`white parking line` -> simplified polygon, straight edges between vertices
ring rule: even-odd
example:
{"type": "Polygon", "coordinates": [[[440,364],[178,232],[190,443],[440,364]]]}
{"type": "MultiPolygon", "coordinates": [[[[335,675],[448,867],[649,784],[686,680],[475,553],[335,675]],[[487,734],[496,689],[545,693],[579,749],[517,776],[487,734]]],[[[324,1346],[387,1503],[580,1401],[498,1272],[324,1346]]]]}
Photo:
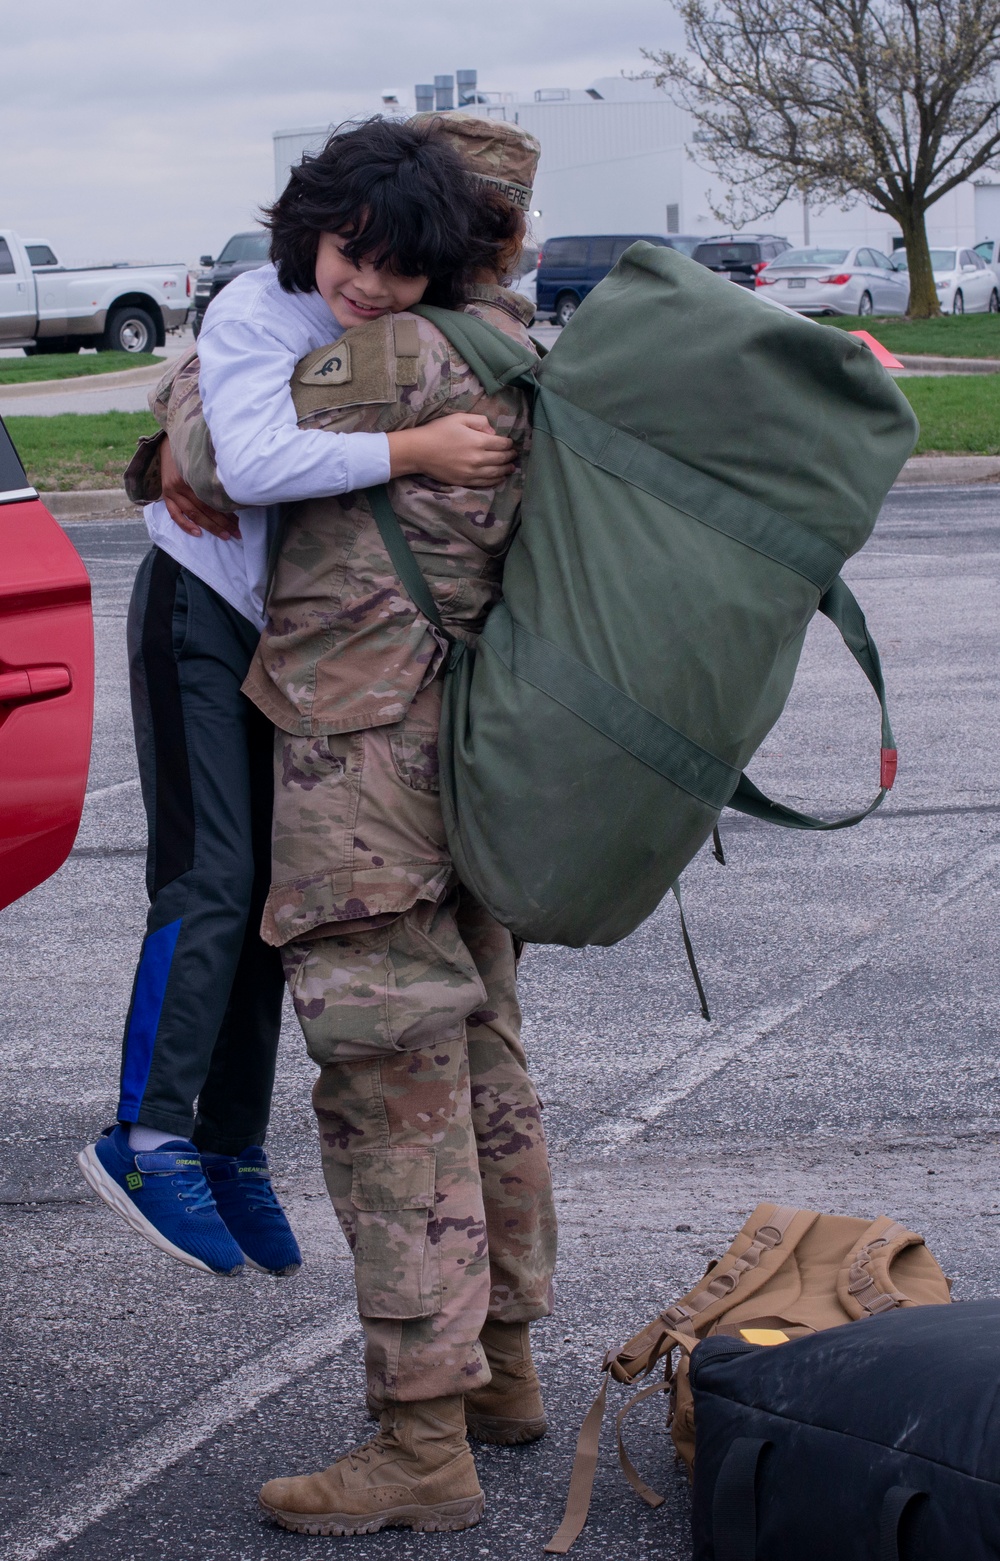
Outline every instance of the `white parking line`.
{"type": "MultiPolygon", "coordinates": [[[[896,932],[890,928],[879,937],[852,944],[839,964],[823,978],[812,975],[793,983],[731,1025],[703,1026],[694,1041],[662,1067],[662,1081],[645,1095],[630,1100],[626,1116],[605,1120],[590,1142],[609,1150],[635,1141],[668,1110],[759,1043],[873,961],[879,951],[895,940],[896,932]]],[[[934,919],[952,903],[1000,868],[1000,842],[982,849],[973,863],[949,874],[949,886],[917,908],[908,921],[909,927],[934,919]]]]}
{"type": "Polygon", "coordinates": [[[81,1480],[64,1489],[60,1501],[48,1512],[34,1512],[8,1535],[2,1546],[3,1561],[33,1561],[68,1543],[206,1440],[331,1355],[359,1329],[354,1310],[340,1312],[332,1323],[293,1335],[192,1400],[166,1420],[87,1473],[81,1480]]]}
{"type": "Polygon", "coordinates": [[[85,803],[99,800],[138,787],[140,783],[138,777],[89,791],[85,795],[85,803]]]}

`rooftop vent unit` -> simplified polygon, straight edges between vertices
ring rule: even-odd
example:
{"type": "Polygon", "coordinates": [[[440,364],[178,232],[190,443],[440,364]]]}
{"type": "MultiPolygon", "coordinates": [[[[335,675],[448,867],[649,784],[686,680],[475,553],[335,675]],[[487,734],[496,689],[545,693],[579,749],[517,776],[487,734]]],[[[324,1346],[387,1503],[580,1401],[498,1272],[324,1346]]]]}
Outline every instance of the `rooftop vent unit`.
{"type": "Polygon", "coordinates": [[[414,89],[415,97],[416,113],[422,113],[433,112],[435,107],[435,88],[433,84],[417,84],[414,89]]]}
{"type": "Polygon", "coordinates": [[[453,110],[455,106],[454,93],[455,81],[453,75],[436,75],[434,79],[434,107],[436,111],[444,112],[453,110]]]}

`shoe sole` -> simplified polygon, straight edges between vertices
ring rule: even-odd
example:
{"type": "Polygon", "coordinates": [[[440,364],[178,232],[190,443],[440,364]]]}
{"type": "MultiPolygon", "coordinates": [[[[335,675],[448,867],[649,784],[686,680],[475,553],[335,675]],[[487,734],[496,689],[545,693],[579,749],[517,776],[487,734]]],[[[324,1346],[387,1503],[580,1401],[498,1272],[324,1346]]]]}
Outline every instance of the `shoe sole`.
{"type": "Polygon", "coordinates": [[[255,1271],[268,1274],[274,1277],[289,1277],[299,1272],[302,1267],[302,1263],[294,1263],[277,1270],[268,1268],[258,1263],[243,1251],[244,1261],[247,1267],[255,1271]]]}
{"type": "Polygon", "coordinates": [[[417,1505],[392,1508],[380,1513],[365,1515],[330,1513],[309,1515],[276,1508],[258,1498],[262,1511],[280,1526],[294,1532],[315,1536],[340,1536],[370,1534],[390,1527],[407,1528],[417,1532],[451,1532],[465,1530],[479,1523],[485,1508],[485,1498],[481,1493],[474,1497],[443,1503],[431,1508],[417,1505]]]}
{"type": "Polygon", "coordinates": [[[469,1436],[478,1442],[496,1445],[520,1445],[536,1441],[545,1435],[548,1428],[545,1417],[528,1420],[513,1420],[472,1414],[466,1407],[466,1429],[469,1436]]]}
{"type": "Polygon", "coordinates": [[[212,1269],[208,1264],[169,1241],[141,1212],[107,1172],[97,1156],[95,1146],[88,1146],[76,1156],[77,1162],[88,1185],[112,1211],[121,1217],[129,1227],[156,1249],[188,1266],[217,1277],[226,1277],[241,1272],[241,1266],[225,1271],[212,1269]]]}

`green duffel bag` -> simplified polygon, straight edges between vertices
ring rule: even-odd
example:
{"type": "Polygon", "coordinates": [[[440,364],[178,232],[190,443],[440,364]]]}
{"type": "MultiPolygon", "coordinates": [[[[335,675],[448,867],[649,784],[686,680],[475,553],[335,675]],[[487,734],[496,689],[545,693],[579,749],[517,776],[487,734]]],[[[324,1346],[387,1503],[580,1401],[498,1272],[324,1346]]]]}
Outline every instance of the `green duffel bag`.
{"type": "MultiPolygon", "coordinates": [[[[494,915],[526,942],[611,945],[635,929],[658,905],[729,806],[799,828],[840,827],[867,815],[892,783],[896,759],[878,660],[860,609],[838,575],[846,560],[863,545],[918,432],[910,405],[868,349],[849,335],[775,307],[666,247],[638,242],[585,301],[540,366],[504,334],[466,314],[423,308],[491,391],[500,383],[523,383],[534,396],[534,436],[519,527],[505,564],[502,601],[491,610],[477,652],[452,655],[440,741],[442,800],[451,853],[460,877],[494,915]],[[879,696],[883,711],[881,790],[870,808],[831,824],[769,802],[741,773],[786,705],[808,624],[818,607],[835,621],[879,696]]],[[[429,617],[440,620],[383,490],[372,490],[376,517],[402,581],[429,617]]]]}

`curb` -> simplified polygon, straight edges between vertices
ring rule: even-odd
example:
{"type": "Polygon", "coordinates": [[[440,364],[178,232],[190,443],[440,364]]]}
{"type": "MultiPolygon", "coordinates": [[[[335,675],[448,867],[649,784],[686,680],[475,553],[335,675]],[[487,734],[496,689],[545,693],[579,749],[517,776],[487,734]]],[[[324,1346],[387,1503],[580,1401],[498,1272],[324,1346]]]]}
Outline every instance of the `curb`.
{"type": "MultiPolygon", "coordinates": [[[[1000,456],[958,455],[922,455],[908,459],[897,479],[895,486],[934,484],[946,486],[1000,482],[1000,456]]],[[[56,520],[76,523],[126,518],[138,521],[142,519],[142,507],[130,500],[124,489],[84,490],[38,494],[56,520]]]]}
{"type": "Polygon", "coordinates": [[[129,519],[138,521],[142,519],[142,507],[133,503],[128,497],[124,489],[109,489],[105,490],[80,490],[67,492],[39,493],[39,497],[56,520],[60,522],[82,522],[115,519],[129,519]]]}
{"type": "Polygon", "coordinates": [[[896,353],[896,356],[906,369],[944,374],[983,374],[1000,373],[1000,359],[982,358],[951,358],[932,355],[905,355],[896,353]]]}
{"type": "Polygon", "coordinates": [[[156,383],[164,373],[168,360],[163,358],[159,363],[132,370],[121,370],[100,374],[72,376],[59,379],[38,381],[22,384],[0,384],[0,400],[29,400],[38,396],[47,396],[59,393],[81,393],[130,386],[140,386],[156,383]]]}
{"type": "Polygon", "coordinates": [[[921,455],[909,459],[905,464],[894,486],[905,486],[922,484],[959,485],[1000,482],[1000,456],[966,455],[921,455]]]}

